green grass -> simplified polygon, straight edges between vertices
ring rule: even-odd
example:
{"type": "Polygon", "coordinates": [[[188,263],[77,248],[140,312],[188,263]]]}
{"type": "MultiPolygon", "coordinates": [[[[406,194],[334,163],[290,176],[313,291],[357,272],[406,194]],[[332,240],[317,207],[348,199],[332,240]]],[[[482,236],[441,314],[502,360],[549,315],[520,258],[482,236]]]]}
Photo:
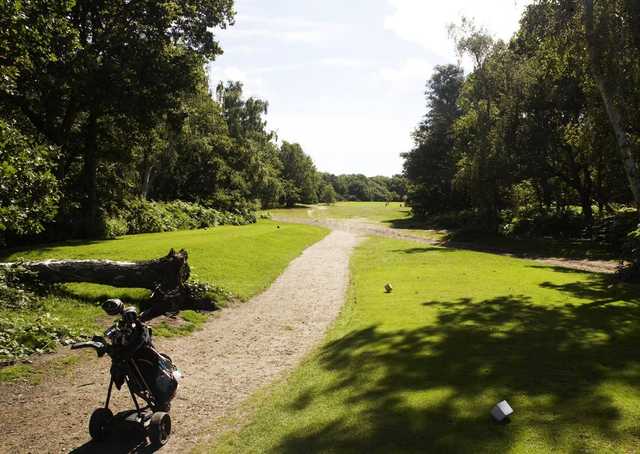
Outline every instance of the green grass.
{"type": "Polygon", "coordinates": [[[411,217],[411,209],[400,202],[389,203],[387,207],[386,202],[339,202],[333,205],[302,205],[289,209],[277,209],[269,211],[272,215],[280,215],[288,218],[315,219],[319,220],[332,219],[347,219],[364,221],[396,229],[406,234],[440,242],[443,246],[449,244],[483,250],[496,250],[532,258],[556,257],[580,260],[586,259],[595,260],[618,260],[622,259],[620,251],[615,251],[603,244],[589,240],[538,238],[524,239],[507,237],[495,234],[481,233],[477,231],[448,231],[444,229],[437,229],[427,221],[417,221],[411,217]]]}
{"type": "MultiPolygon", "coordinates": [[[[302,250],[325,236],[328,230],[306,225],[279,224],[269,221],[262,221],[256,224],[245,226],[223,226],[211,229],[125,236],[116,240],[71,243],[38,247],[28,250],[16,251],[3,257],[7,261],[19,259],[40,260],[51,258],[138,260],[156,258],[167,254],[170,248],[187,249],[192,273],[192,279],[212,283],[225,289],[239,299],[245,300],[265,289],[302,250]]],[[[26,326],[33,323],[44,313],[52,314],[54,326],[64,326],[74,331],[83,330],[86,334],[98,330],[108,322],[98,303],[109,297],[120,297],[127,303],[136,303],[148,295],[148,291],[140,289],[119,289],[106,286],[82,283],[65,285],[61,293],[46,298],[42,309],[37,311],[22,311],[0,310],[0,316],[14,321],[15,325],[26,326]]],[[[155,327],[156,334],[162,336],[172,336],[190,333],[203,325],[206,316],[190,311],[182,313],[180,323],[165,322],[155,327]]]]}
{"type": "Polygon", "coordinates": [[[338,202],[331,205],[320,204],[318,205],[304,205],[289,209],[281,209],[269,210],[273,214],[279,214],[294,217],[306,217],[320,219],[325,219],[329,218],[338,219],[360,219],[389,224],[394,221],[407,218],[410,214],[411,210],[402,203],[398,202],[392,202],[388,203],[382,202],[338,202]]]}
{"type": "MultiPolygon", "coordinates": [[[[166,255],[170,248],[187,249],[192,273],[192,278],[220,285],[242,299],[247,299],[264,289],[279,275],[286,265],[306,247],[322,238],[328,232],[324,229],[301,225],[279,224],[269,221],[261,221],[256,224],[245,226],[224,226],[203,230],[193,230],[125,236],[115,240],[75,243],[57,246],[48,246],[12,253],[6,260],[21,258],[29,260],[41,260],[49,258],[66,258],[87,259],[106,258],[114,260],[144,260],[166,255]]],[[[71,286],[74,292],[87,297],[101,296],[108,287],[82,284],[71,286]]],[[[138,297],[142,294],[126,290],[123,294],[138,297]]]]}
{"type": "Polygon", "coordinates": [[[291,208],[269,210],[269,214],[283,216],[287,218],[294,218],[323,220],[330,219],[344,219],[360,221],[400,229],[405,233],[431,240],[444,240],[448,232],[441,230],[427,229],[415,224],[411,217],[411,209],[400,202],[358,202],[338,202],[331,205],[322,204],[316,205],[301,205],[291,208]]]}
{"type": "Polygon", "coordinates": [[[19,363],[0,368],[0,383],[19,381],[34,384],[38,384],[42,382],[43,377],[47,374],[65,374],[74,368],[75,365],[79,363],[81,358],[87,359],[89,355],[91,360],[96,359],[93,352],[86,351],[77,355],[65,356],[41,357],[40,360],[32,364],[19,363]]]}
{"type": "Polygon", "coordinates": [[[39,382],[39,376],[31,365],[27,364],[17,364],[1,368],[0,369],[0,382],[7,382],[21,380],[27,381],[31,383],[35,383],[39,382]]]}
{"type": "Polygon", "coordinates": [[[180,317],[170,321],[164,320],[153,326],[153,334],[157,336],[166,337],[173,337],[190,334],[202,327],[208,318],[207,314],[197,312],[190,310],[180,311],[180,317]]]}
{"type": "Polygon", "coordinates": [[[604,276],[545,266],[531,261],[464,250],[441,249],[410,242],[376,238],[361,244],[352,260],[352,283],[348,302],[323,345],[286,380],[252,401],[254,413],[245,427],[224,436],[215,448],[203,446],[200,451],[221,453],[378,452],[382,453],[431,452],[461,453],[532,452],[640,452],[640,307],[640,288],[621,284],[611,285],[604,276]],[[492,405],[506,398],[516,411],[509,424],[495,424],[488,415],[492,405]],[[385,295],[383,285],[391,281],[394,291],[385,295]]]}

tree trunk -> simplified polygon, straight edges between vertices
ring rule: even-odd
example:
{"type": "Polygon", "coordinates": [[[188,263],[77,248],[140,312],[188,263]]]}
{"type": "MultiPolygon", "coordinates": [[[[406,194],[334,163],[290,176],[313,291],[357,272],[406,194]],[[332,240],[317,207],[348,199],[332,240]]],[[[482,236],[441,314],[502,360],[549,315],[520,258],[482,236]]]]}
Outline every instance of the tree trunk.
{"type": "Polygon", "coordinates": [[[164,291],[170,291],[181,286],[188,280],[190,272],[187,253],[184,249],[177,253],[172,249],[167,256],[152,260],[137,262],[125,262],[106,260],[48,260],[36,262],[24,262],[0,263],[0,268],[11,270],[25,270],[36,274],[37,279],[41,282],[51,284],[77,282],[86,282],[124,288],[143,288],[154,290],[159,286],[164,291]]]}
{"type": "Polygon", "coordinates": [[[145,173],[143,179],[141,193],[141,198],[145,200],[147,199],[150,188],[153,169],[153,165],[148,165],[146,168],[145,173]]]}
{"type": "Polygon", "coordinates": [[[583,16],[586,34],[587,47],[591,70],[605,107],[611,125],[615,134],[619,152],[636,207],[640,207],[640,168],[634,154],[633,147],[625,131],[622,112],[615,103],[615,81],[610,81],[601,70],[603,64],[599,47],[597,41],[597,37],[594,31],[594,23],[593,0],[583,0],[585,10],[583,16]]]}
{"type": "Polygon", "coordinates": [[[98,163],[97,140],[97,117],[95,112],[91,112],[89,116],[86,133],[83,172],[85,187],[85,197],[83,200],[84,222],[84,235],[89,238],[96,236],[98,228],[98,206],[97,183],[97,167],[98,163]]]}
{"type": "Polygon", "coordinates": [[[586,192],[580,194],[582,213],[583,219],[587,227],[590,227],[593,223],[593,216],[592,201],[590,196],[586,192]]]}

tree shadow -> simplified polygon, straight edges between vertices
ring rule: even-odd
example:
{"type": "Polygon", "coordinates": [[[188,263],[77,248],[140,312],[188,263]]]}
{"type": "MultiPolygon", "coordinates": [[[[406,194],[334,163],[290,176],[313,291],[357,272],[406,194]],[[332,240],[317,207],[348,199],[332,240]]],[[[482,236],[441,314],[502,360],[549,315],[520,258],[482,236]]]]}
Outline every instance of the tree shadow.
{"type": "Polygon", "coordinates": [[[623,258],[620,251],[615,251],[598,241],[586,239],[554,238],[546,237],[524,238],[508,237],[501,235],[466,229],[450,229],[443,225],[431,223],[411,217],[386,220],[385,222],[393,229],[406,230],[425,230],[445,232],[438,244],[445,247],[483,252],[489,252],[509,254],[522,258],[538,259],[551,258],[563,258],[573,260],[619,260],[623,258]]]}
{"type": "Polygon", "coordinates": [[[431,246],[426,247],[418,247],[410,248],[396,249],[391,252],[398,252],[408,254],[414,254],[430,252],[441,252],[445,253],[454,252],[454,249],[439,247],[431,246]]]}
{"type": "MultiPolygon", "coordinates": [[[[603,394],[600,387],[607,379],[631,386],[640,386],[640,367],[630,367],[638,364],[637,346],[640,342],[640,307],[637,296],[616,305],[559,306],[534,304],[527,296],[509,295],[481,301],[465,298],[454,301],[426,301],[423,307],[438,310],[435,322],[411,329],[390,330],[382,325],[373,325],[355,330],[323,347],[319,355],[320,365],[337,377],[321,389],[312,389],[314,395],[337,393],[345,397],[343,403],[353,414],[348,418],[340,414],[321,426],[315,425],[290,433],[273,452],[507,452],[525,430],[548,440],[566,443],[568,434],[588,433],[611,442],[622,437],[616,425],[622,415],[609,395],[603,394]],[[496,425],[488,416],[492,404],[507,398],[516,410],[510,425],[496,425]],[[420,403],[407,397],[430,392],[442,394],[439,398],[420,403]]],[[[571,451],[586,449],[578,435],[570,439],[571,451]]]]}
{"type": "Polygon", "coordinates": [[[0,262],[7,261],[10,256],[17,255],[19,259],[21,253],[33,254],[36,250],[38,256],[31,259],[35,261],[39,260],[43,260],[48,257],[51,252],[61,247],[74,246],[85,246],[120,240],[120,238],[115,239],[77,240],[60,241],[45,243],[33,244],[4,248],[0,248],[0,262]]]}
{"type": "Polygon", "coordinates": [[[89,295],[81,291],[76,291],[60,284],[53,289],[50,294],[58,298],[66,298],[75,300],[79,302],[94,305],[99,304],[110,298],[119,298],[123,300],[126,305],[134,305],[139,308],[148,303],[150,296],[150,291],[143,289],[130,289],[105,286],[104,293],[94,294],[89,295]]]}
{"type": "Polygon", "coordinates": [[[576,307],[577,312],[578,311],[593,307],[621,301],[628,303],[640,304],[640,285],[620,282],[616,277],[611,275],[591,273],[554,266],[533,265],[532,267],[552,270],[555,272],[579,274],[584,276],[582,280],[561,284],[557,284],[547,281],[540,284],[541,287],[566,293],[578,298],[585,300],[590,300],[591,302],[576,307]]]}

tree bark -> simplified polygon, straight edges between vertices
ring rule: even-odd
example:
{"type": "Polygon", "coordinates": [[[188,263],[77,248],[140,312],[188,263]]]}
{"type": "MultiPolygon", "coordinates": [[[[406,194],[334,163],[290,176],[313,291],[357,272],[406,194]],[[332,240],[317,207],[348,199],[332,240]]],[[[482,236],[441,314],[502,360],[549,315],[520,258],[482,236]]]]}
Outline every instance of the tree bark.
{"type": "Polygon", "coordinates": [[[154,290],[159,287],[165,291],[171,291],[183,285],[188,280],[190,272],[187,253],[184,249],[177,253],[172,249],[167,256],[152,260],[137,262],[124,262],[105,260],[48,260],[36,262],[22,262],[0,263],[0,268],[18,271],[25,270],[36,274],[37,279],[41,282],[50,284],[78,282],[86,282],[124,288],[143,288],[154,290]]]}
{"type": "Polygon", "coordinates": [[[597,42],[597,37],[594,31],[594,21],[593,0],[583,0],[585,10],[583,17],[586,34],[587,49],[592,72],[602,99],[611,125],[615,134],[619,152],[636,207],[640,207],[640,167],[634,155],[633,147],[625,131],[622,112],[617,106],[615,98],[615,82],[609,80],[602,71],[602,54],[597,42]]]}
{"type": "Polygon", "coordinates": [[[142,199],[146,200],[148,196],[151,184],[151,179],[153,170],[153,166],[149,164],[146,168],[142,183],[141,196],[142,199]]]}
{"type": "Polygon", "coordinates": [[[97,182],[98,151],[97,148],[97,116],[95,112],[91,112],[87,123],[85,145],[83,173],[85,188],[85,197],[83,201],[84,221],[84,233],[87,238],[95,237],[97,233],[98,223],[98,205],[97,182]]]}

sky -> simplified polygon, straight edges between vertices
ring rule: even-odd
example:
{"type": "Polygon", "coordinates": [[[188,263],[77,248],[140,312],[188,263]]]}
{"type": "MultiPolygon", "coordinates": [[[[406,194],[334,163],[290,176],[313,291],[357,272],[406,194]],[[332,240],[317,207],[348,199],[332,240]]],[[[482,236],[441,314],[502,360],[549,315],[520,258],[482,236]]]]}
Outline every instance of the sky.
{"type": "Polygon", "coordinates": [[[236,24],[224,30],[214,31],[225,53],[207,66],[212,88],[221,80],[243,81],[245,94],[269,101],[268,128],[277,132],[279,140],[299,143],[313,159],[318,170],[335,174],[354,173],[389,176],[402,172],[402,153],[412,148],[411,133],[426,111],[423,89],[436,64],[457,63],[458,58],[447,31],[448,24],[459,23],[461,16],[472,18],[496,37],[507,40],[516,31],[523,8],[529,0],[235,0],[236,24]]]}

